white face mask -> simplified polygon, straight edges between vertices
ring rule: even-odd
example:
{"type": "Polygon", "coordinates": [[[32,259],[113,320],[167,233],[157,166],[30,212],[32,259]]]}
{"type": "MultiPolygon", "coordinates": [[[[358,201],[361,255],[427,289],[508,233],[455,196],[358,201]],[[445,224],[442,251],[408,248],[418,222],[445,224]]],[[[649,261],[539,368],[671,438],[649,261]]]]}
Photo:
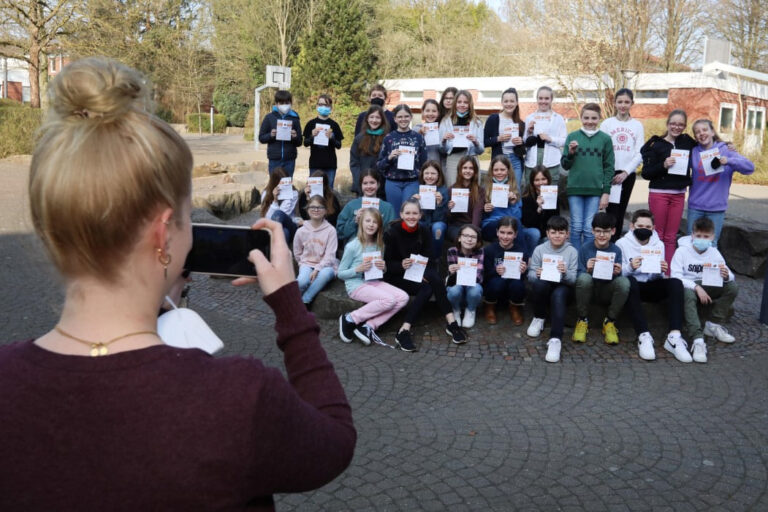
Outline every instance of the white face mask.
{"type": "Polygon", "coordinates": [[[291,104],[281,104],[277,106],[277,107],[280,113],[284,115],[291,111],[291,104]]]}
{"type": "Polygon", "coordinates": [[[167,295],[165,300],[175,308],[158,317],[157,332],[165,344],[178,348],[198,348],[212,355],[223,348],[223,343],[220,339],[197,313],[187,308],[178,308],[167,295]]]}
{"type": "Polygon", "coordinates": [[[595,135],[598,131],[599,130],[588,130],[582,127],[581,129],[586,135],[591,137],[591,136],[595,135]]]}

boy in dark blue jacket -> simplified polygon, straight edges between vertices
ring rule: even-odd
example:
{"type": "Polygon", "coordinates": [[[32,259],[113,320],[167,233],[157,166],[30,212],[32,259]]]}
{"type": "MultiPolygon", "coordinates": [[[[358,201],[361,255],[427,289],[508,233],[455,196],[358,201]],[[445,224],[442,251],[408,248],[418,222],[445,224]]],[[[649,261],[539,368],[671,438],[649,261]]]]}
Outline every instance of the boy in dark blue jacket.
{"type": "Polygon", "coordinates": [[[269,168],[270,175],[276,167],[282,167],[287,176],[293,176],[297,154],[297,149],[302,143],[302,134],[299,116],[291,107],[293,97],[289,91],[279,90],[274,95],[275,105],[270,112],[264,117],[259,131],[258,140],[262,143],[267,143],[267,156],[269,163],[269,168]],[[290,121],[290,139],[284,138],[278,130],[278,124],[288,123],[290,121]]]}

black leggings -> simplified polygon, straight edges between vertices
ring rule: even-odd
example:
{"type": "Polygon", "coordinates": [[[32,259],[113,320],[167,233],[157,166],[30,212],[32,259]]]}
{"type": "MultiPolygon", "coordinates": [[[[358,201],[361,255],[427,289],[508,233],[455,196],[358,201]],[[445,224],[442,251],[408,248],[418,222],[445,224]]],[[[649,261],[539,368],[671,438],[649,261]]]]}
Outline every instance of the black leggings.
{"type": "Polygon", "coordinates": [[[636,172],[633,170],[627,170],[628,175],[622,184],[622,189],[619,204],[613,203],[609,203],[605,212],[611,214],[616,219],[616,231],[610,240],[615,243],[622,235],[624,217],[636,179],[636,172]]]}
{"type": "Polygon", "coordinates": [[[668,299],[668,310],[669,330],[678,330],[682,329],[683,305],[683,286],[681,280],[672,278],[666,279],[657,279],[646,282],[638,282],[634,276],[628,276],[630,284],[630,292],[625,307],[626,311],[630,314],[636,334],[648,331],[647,319],[644,313],[642,302],[651,302],[656,303],[668,299]]]}
{"type": "Polygon", "coordinates": [[[405,318],[406,323],[412,324],[419,314],[430,297],[434,294],[440,312],[445,315],[452,311],[451,306],[447,298],[446,288],[443,280],[433,268],[428,267],[425,271],[423,281],[419,283],[403,279],[402,276],[388,276],[387,282],[413,296],[414,300],[406,307],[405,318]]]}

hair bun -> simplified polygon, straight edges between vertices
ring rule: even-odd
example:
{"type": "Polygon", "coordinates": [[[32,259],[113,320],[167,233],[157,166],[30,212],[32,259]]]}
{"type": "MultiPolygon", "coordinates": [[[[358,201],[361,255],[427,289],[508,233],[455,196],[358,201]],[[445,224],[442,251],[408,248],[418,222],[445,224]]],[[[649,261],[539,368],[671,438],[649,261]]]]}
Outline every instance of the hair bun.
{"type": "Polygon", "coordinates": [[[148,104],[148,89],[142,74],[116,61],[102,57],[91,57],[76,61],[68,65],[56,76],[51,85],[51,103],[56,116],[62,120],[76,118],[109,122],[120,119],[133,110],[144,110],[148,104]]]}

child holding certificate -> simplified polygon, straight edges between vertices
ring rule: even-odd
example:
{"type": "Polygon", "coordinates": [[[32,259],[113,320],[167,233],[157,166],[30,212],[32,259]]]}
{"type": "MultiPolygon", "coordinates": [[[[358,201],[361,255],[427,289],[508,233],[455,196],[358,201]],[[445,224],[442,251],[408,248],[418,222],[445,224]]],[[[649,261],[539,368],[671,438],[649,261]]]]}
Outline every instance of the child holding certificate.
{"type": "Polygon", "coordinates": [[[420,133],[424,138],[427,150],[427,159],[440,162],[444,156],[440,152],[439,119],[439,104],[433,99],[428,99],[423,102],[421,113],[422,119],[422,123],[414,126],[414,130],[420,133]]]}
{"type": "Polygon", "coordinates": [[[555,215],[560,215],[559,205],[557,203],[557,191],[551,193],[552,198],[548,205],[545,195],[542,191],[542,186],[552,186],[552,180],[548,169],[542,165],[534,168],[530,175],[529,181],[523,192],[522,203],[522,221],[527,231],[529,247],[534,248],[538,245],[545,233],[548,220],[555,215]],[[536,235],[535,241],[532,235],[536,235]],[[536,234],[532,231],[536,229],[536,234]]]}
{"type": "Polygon", "coordinates": [[[693,339],[692,356],[694,362],[707,363],[707,351],[703,336],[710,336],[723,343],[732,343],[736,340],[721,324],[727,320],[728,312],[737,297],[738,289],[734,274],[729,270],[717,248],[713,247],[715,227],[711,219],[703,217],[695,221],[692,228],[693,232],[691,236],[680,239],[680,245],[672,261],[671,270],[672,278],[681,280],[684,288],[684,318],[689,339],[693,339]],[[698,304],[711,305],[710,315],[711,321],[706,321],[703,331],[698,311],[698,304]]]}
{"type": "Polygon", "coordinates": [[[366,169],[360,176],[358,187],[362,192],[362,197],[350,200],[344,207],[338,217],[336,227],[339,239],[343,244],[357,235],[360,216],[362,211],[363,202],[367,199],[371,199],[378,203],[378,210],[381,214],[383,225],[387,225],[396,218],[395,212],[391,204],[377,197],[380,186],[380,174],[374,169],[366,169]]]}
{"type": "Polygon", "coordinates": [[[452,306],[454,318],[463,328],[472,328],[475,323],[477,309],[482,300],[483,294],[483,266],[484,262],[483,243],[479,230],[474,226],[467,224],[460,229],[458,242],[455,246],[448,249],[447,258],[448,269],[447,288],[448,299],[452,306]],[[465,307],[463,318],[461,311],[465,307]]]}
{"type": "Polygon", "coordinates": [[[666,133],[662,136],[653,136],[640,148],[643,160],[642,177],[650,181],[649,188],[649,209],[654,214],[656,230],[665,247],[665,261],[670,264],[676,248],[676,239],[684,206],[686,189],[691,184],[689,154],[696,144],[692,137],[684,133],[687,122],[687,114],[682,110],[673,110],[668,116],[666,133]]]}
{"type": "Polygon", "coordinates": [[[608,304],[607,313],[602,326],[605,344],[618,344],[619,339],[615,321],[625,305],[629,292],[630,284],[628,279],[622,275],[622,250],[610,241],[615,231],[615,220],[612,215],[602,212],[594,216],[592,223],[593,240],[581,246],[578,257],[579,271],[575,287],[576,307],[578,319],[572,337],[574,342],[585,343],[588,331],[588,313],[590,305],[594,302],[608,304]]]}
{"type": "Polygon", "coordinates": [[[288,176],[282,168],[277,167],[270,174],[268,183],[263,190],[261,194],[261,202],[260,209],[261,217],[279,222],[282,226],[286,241],[291,245],[295,233],[297,229],[297,225],[294,219],[299,202],[299,194],[291,184],[287,194],[281,194],[281,181],[288,176]]]}
{"type": "Polygon", "coordinates": [[[625,309],[632,319],[634,329],[638,337],[638,348],[640,357],[645,360],[655,360],[654,340],[650,334],[641,302],[659,302],[668,298],[668,311],[669,332],[664,346],[682,362],[690,362],[691,358],[686,343],[681,337],[683,306],[683,284],[677,279],[663,279],[668,269],[664,256],[664,245],[654,230],[653,214],[648,210],[642,209],[634,212],[630,224],[630,231],[616,242],[622,253],[622,274],[628,278],[630,283],[630,290],[625,309]]]}
{"type": "Polygon", "coordinates": [[[449,191],[451,197],[447,205],[449,210],[447,233],[448,239],[456,241],[459,229],[465,224],[472,224],[479,228],[481,224],[481,220],[486,194],[484,189],[478,183],[479,168],[477,161],[473,156],[463,156],[458,163],[458,176],[449,191]]]}
{"type": "Polygon", "coordinates": [[[547,241],[536,247],[531,257],[527,276],[531,284],[531,292],[533,304],[534,316],[527,330],[527,336],[538,338],[543,330],[548,308],[551,322],[550,338],[547,344],[547,352],[545,358],[546,362],[559,362],[567,303],[573,297],[573,287],[577,277],[578,253],[568,240],[569,236],[568,221],[560,216],[553,216],[548,220],[546,232],[547,241]]]}
{"type": "Polygon", "coordinates": [[[336,259],[337,237],[335,229],[325,218],[326,209],[323,196],[312,196],[307,208],[310,220],[297,230],[293,243],[293,250],[294,256],[299,266],[297,280],[304,304],[309,305],[320,291],[335,277],[338,260],[336,259]]]}
{"type": "Polygon", "coordinates": [[[430,256],[438,260],[442,255],[442,248],[447,226],[447,206],[449,198],[449,193],[444,181],[443,175],[439,161],[429,160],[422,165],[419,177],[419,193],[411,197],[420,200],[422,212],[420,224],[431,231],[432,252],[430,256]]]}
{"type": "Polygon", "coordinates": [[[299,116],[292,108],[292,94],[286,90],[277,90],[274,96],[274,105],[269,113],[264,118],[259,129],[258,138],[259,142],[267,145],[268,170],[271,175],[277,167],[282,169],[286,176],[292,177],[294,173],[295,163],[297,156],[297,148],[302,145],[302,134],[299,116]]]}
{"type": "Polygon", "coordinates": [[[502,217],[513,217],[520,220],[522,216],[522,202],[517,179],[509,159],[504,155],[498,155],[492,159],[489,173],[485,176],[484,183],[485,198],[483,207],[482,232],[483,240],[490,241],[495,240],[498,222],[502,217]]]}
{"type": "Polygon", "coordinates": [[[523,181],[522,160],[527,152],[522,140],[525,133],[525,124],[520,118],[517,90],[513,88],[508,88],[502,93],[501,100],[502,108],[501,112],[492,114],[487,118],[484,128],[484,145],[491,148],[491,158],[502,155],[506,156],[511,163],[514,170],[516,182],[521,185],[523,181]]]}
{"type": "Polygon", "coordinates": [[[442,153],[446,155],[446,162],[444,168],[446,180],[450,184],[456,180],[459,160],[466,156],[476,157],[484,152],[483,137],[483,123],[475,113],[471,92],[461,89],[456,95],[450,111],[440,122],[439,129],[442,153]]]}
{"type": "Polygon", "coordinates": [[[396,345],[403,350],[411,353],[416,350],[412,337],[411,329],[414,321],[418,318],[430,297],[434,294],[439,311],[446,316],[446,331],[454,344],[461,344],[467,341],[466,335],[457,322],[453,314],[444,283],[437,270],[437,260],[428,257],[431,249],[430,235],[427,229],[419,224],[421,213],[419,200],[410,198],[403,202],[400,211],[401,221],[394,221],[385,233],[384,243],[385,245],[384,258],[386,266],[385,281],[413,296],[414,300],[406,308],[405,319],[396,336],[396,345]]]}
{"type": "Polygon", "coordinates": [[[706,216],[713,221],[715,228],[715,247],[719,239],[728,202],[729,191],[734,171],[747,175],[754,173],[755,167],[752,162],[735,151],[730,150],[727,144],[721,141],[711,121],[707,119],[700,119],[693,123],[693,132],[698,144],[691,152],[692,180],[689,192],[687,220],[688,234],[692,233],[692,227],[696,219],[706,216]]]}
{"type": "Polygon", "coordinates": [[[561,154],[567,134],[567,127],[563,117],[552,110],[552,104],[554,100],[553,90],[547,86],[543,86],[538,89],[536,94],[538,110],[525,117],[525,131],[523,136],[527,150],[525,160],[525,170],[524,181],[528,181],[531,172],[536,165],[544,165],[550,172],[554,184],[565,185],[559,180],[561,170],[560,166],[561,154]]]}
{"type": "MultiPolygon", "coordinates": [[[[311,178],[322,178],[323,188],[323,197],[325,201],[326,209],[326,220],[335,227],[341,208],[339,200],[332,188],[330,187],[328,175],[319,170],[311,174],[311,178]]],[[[304,221],[309,220],[307,209],[309,200],[313,195],[311,186],[307,184],[304,189],[304,193],[299,195],[299,214],[301,217],[301,225],[304,221]]]]}
{"type": "Polygon", "coordinates": [[[383,257],[384,247],[382,218],[378,210],[365,209],[361,213],[356,237],[345,246],[337,274],[345,283],[346,290],[351,298],[365,303],[365,305],[353,311],[341,315],[339,319],[339,331],[341,339],[349,344],[355,335],[363,344],[368,345],[372,342],[383,345],[385,344],[378,336],[375,331],[407,304],[409,297],[404,291],[385,282],[378,277],[374,277],[372,270],[377,270],[376,276],[387,270],[383,257]]]}
{"type": "Polygon", "coordinates": [[[521,223],[514,217],[502,217],[497,224],[497,241],[484,248],[484,278],[483,282],[484,292],[484,312],[486,321],[492,325],[497,323],[495,308],[497,303],[507,304],[513,324],[518,326],[523,324],[523,306],[526,294],[526,289],[523,277],[527,269],[527,264],[530,254],[523,237],[518,237],[521,223]]]}
{"type": "Polygon", "coordinates": [[[319,115],[307,123],[304,129],[304,145],[310,148],[309,166],[310,173],[321,172],[328,176],[329,185],[333,190],[337,166],[336,150],[341,148],[343,137],[342,131],[337,122],[330,118],[332,107],[332,98],[326,94],[321,94],[318,98],[316,108],[319,115]]]}
{"type": "MultiPolygon", "coordinates": [[[[385,136],[389,131],[383,109],[377,105],[372,105],[365,114],[363,120],[362,131],[356,135],[349,149],[349,170],[352,174],[352,191],[359,196],[361,192],[359,186],[361,172],[367,169],[376,169],[376,163],[379,158],[379,152],[385,136]]],[[[384,187],[380,187],[379,192],[379,197],[384,197],[384,187]]]]}

